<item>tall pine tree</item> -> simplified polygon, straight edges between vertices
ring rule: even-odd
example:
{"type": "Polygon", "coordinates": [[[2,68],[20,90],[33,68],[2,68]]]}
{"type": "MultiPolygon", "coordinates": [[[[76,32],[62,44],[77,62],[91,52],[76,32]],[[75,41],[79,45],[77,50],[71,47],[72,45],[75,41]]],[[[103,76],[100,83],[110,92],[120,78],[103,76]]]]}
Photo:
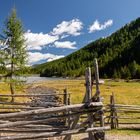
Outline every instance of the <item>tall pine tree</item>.
{"type": "MultiPolygon", "coordinates": [[[[9,77],[8,78],[10,82],[10,88],[11,94],[14,94],[15,92],[14,86],[17,81],[15,78],[16,76],[21,74],[24,69],[25,69],[27,61],[27,53],[25,45],[24,33],[22,25],[22,22],[17,18],[16,9],[14,9],[16,8],[12,9],[11,15],[8,17],[5,23],[5,28],[3,32],[6,39],[5,41],[5,45],[2,45],[4,46],[0,48],[1,56],[1,62],[0,60],[2,66],[6,69],[5,73],[6,73],[5,77],[9,77]]],[[[14,98],[12,98],[12,101],[14,101],[14,98]]]]}

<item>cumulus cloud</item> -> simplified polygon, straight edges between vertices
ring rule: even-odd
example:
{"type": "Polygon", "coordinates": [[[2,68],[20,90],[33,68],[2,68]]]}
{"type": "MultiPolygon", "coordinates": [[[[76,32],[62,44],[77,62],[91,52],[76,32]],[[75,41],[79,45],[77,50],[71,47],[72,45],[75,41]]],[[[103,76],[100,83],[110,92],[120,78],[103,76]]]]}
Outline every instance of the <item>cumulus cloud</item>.
{"type": "Polygon", "coordinates": [[[64,57],[63,55],[56,55],[48,53],[42,54],[44,53],[36,52],[29,52],[29,59],[28,57],[29,63],[30,65],[36,63],[40,61],[45,60],[48,62],[51,61],[64,57]]]}
{"type": "Polygon", "coordinates": [[[78,19],[74,19],[70,21],[64,21],[56,26],[53,30],[52,33],[54,35],[64,35],[65,34],[70,35],[77,36],[81,34],[80,32],[83,27],[83,23],[78,19]]]}
{"type": "Polygon", "coordinates": [[[75,44],[76,46],[76,42],[72,42],[68,41],[60,42],[56,41],[54,44],[56,48],[63,48],[72,49],[76,49],[75,44]]]}
{"type": "Polygon", "coordinates": [[[42,33],[32,33],[29,29],[24,35],[24,36],[26,40],[27,49],[30,50],[42,50],[42,47],[45,46],[50,45],[48,44],[53,44],[54,42],[67,37],[70,35],[75,36],[77,36],[81,34],[80,30],[81,31],[83,27],[83,23],[78,19],[72,19],[74,20],[67,21],[63,21],[54,28],[53,29],[50,33],[47,33],[45,34],[41,32],[42,33]]]}
{"type": "Polygon", "coordinates": [[[113,24],[113,20],[111,19],[110,19],[105,22],[103,23],[105,24],[100,24],[98,20],[95,20],[92,25],[90,25],[88,29],[89,30],[89,34],[90,33],[97,31],[103,30],[112,25],[113,24]]]}
{"type": "Polygon", "coordinates": [[[58,36],[54,36],[49,34],[37,33],[32,33],[30,30],[24,34],[24,36],[26,41],[27,49],[30,50],[41,50],[42,48],[42,46],[47,45],[54,42],[60,38],[58,36]]]}

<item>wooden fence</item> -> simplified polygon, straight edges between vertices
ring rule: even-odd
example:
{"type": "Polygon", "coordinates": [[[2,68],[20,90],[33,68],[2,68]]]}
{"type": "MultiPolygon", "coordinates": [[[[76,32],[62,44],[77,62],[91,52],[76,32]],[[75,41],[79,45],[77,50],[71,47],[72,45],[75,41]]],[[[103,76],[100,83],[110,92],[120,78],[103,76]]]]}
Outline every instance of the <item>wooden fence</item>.
{"type": "MultiPolygon", "coordinates": [[[[32,103],[9,102],[0,102],[0,109],[19,109],[15,112],[6,113],[4,112],[0,113],[0,140],[14,140],[33,139],[42,140],[47,139],[50,137],[60,137],[65,140],[69,140],[72,139],[72,135],[82,133],[88,133],[89,140],[100,140],[98,139],[105,140],[105,131],[111,128],[108,126],[104,126],[104,119],[103,104],[101,101],[99,85],[99,76],[97,60],[95,59],[94,63],[95,67],[96,88],[96,92],[94,96],[92,96],[92,88],[91,73],[91,69],[89,68],[86,69],[85,77],[86,93],[82,103],[73,105],[70,104],[70,95],[65,88],[63,96],[64,101],[64,105],[58,105],[48,102],[43,106],[32,107],[32,103]],[[87,117],[81,121],[80,121],[82,116],[87,117]],[[46,107],[50,104],[55,107],[46,107]]],[[[26,95],[20,94],[22,95],[0,95],[0,97],[15,97],[13,98],[20,97],[26,97],[53,96],[48,94],[46,95],[34,95],[30,94],[26,95]]]]}
{"type": "Polygon", "coordinates": [[[140,111],[140,106],[138,105],[130,105],[116,104],[115,101],[115,97],[113,93],[110,97],[110,104],[106,105],[105,108],[105,112],[107,112],[110,114],[105,117],[105,118],[107,121],[106,123],[110,124],[112,130],[113,129],[119,128],[119,124],[129,125],[132,124],[140,124],[140,115],[139,117],[140,111]]]}

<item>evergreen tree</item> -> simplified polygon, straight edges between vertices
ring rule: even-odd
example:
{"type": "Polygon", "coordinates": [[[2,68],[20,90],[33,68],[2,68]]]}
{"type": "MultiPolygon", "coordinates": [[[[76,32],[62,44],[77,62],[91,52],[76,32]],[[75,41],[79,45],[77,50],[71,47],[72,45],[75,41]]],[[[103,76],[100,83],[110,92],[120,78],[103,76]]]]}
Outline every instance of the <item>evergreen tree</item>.
{"type": "MultiPolygon", "coordinates": [[[[10,88],[11,94],[14,94],[15,92],[14,86],[16,81],[15,76],[20,75],[20,74],[25,68],[27,60],[27,53],[25,45],[25,40],[23,34],[24,33],[23,30],[21,21],[17,18],[16,9],[14,9],[16,8],[12,9],[11,15],[8,17],[5,23],[5,28],[3,32],[5,37],[6,38],[7,38],[5,43],[6,45],[1,47],[0,49],[1,59],[1,65],[3,65],[6,70],[6,76],[4,77],[8,77],[8,78],[10,82],[10,88]]],[[[13,97],[12,100],[13,101],[14,101],[13,97]]]]}

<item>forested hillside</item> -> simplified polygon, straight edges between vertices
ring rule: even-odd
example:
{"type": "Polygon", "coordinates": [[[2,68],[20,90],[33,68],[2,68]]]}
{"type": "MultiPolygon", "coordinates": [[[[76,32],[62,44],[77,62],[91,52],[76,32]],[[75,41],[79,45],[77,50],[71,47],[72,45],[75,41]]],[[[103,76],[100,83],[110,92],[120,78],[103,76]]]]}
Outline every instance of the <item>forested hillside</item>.
{"type": "Polygon", "coordinates": [[[64,58],[50,62],[39,65],[34,68],[34,71],[40,73],[42,77],[43,76],[80,76],[84,75],[85,69],[85,68],[89,66],[92,67],[92,73],[94,72],[93,67],[93,60],[95,57],[98,58],[100,72],[100,76],[106,78],[140,78],[140,18],[139,18],[134,21],[133,21],[129,24],[126,25],[119,30],[114,33],[110,36],[105,38],[101,38],[89,44],[76,52],[73,53],[64,58]]]}

